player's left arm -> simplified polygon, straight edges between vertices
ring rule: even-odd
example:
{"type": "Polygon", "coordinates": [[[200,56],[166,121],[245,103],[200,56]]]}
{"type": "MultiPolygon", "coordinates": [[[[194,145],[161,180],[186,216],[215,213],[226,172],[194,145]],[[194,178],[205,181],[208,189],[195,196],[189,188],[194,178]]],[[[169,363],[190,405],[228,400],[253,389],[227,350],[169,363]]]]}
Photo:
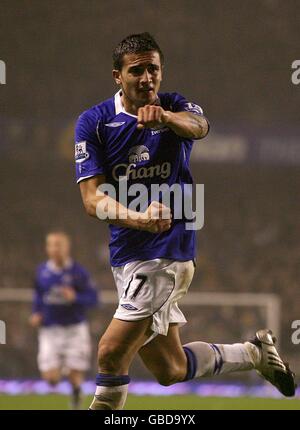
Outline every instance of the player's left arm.
{"type": "Polygon", "coordinates": [[[165,124],[171,129],[178,135],[185,138],[198,139],[202,139],[208,134],[209,128],[208,122],[204,116],[197,115],[193,113],[189,112],[177,112],[165,111],[165,124]]]}
{"type": "Polygon", "coordinates": [[[196,139],[200,139],[205,137],[209,130],[209,125],[207,120],[203,115],[199,115],[194,113],[185,111],[175,112],[164,110],[161,106],[151,105],[146,105],[138,110],[138,122],[137,129],[148,128],[153,128],[161,125],[165,125],[174,131],[178,135],[185,138],[196,139]]]}
{"type": "Polygon", "coordinates": [[[38,275],[36,275],[36,279],[35,280],[33,301],[32,308],[32,312],[29,318],[29,324],[33,327],[38,327],[41,325],[43,317],[43,297],[39,283],[38,279],[38,275]]]}
{"type": "Polygon", "coordinates": [[[72,288],[73,293],[73,297],[70,297],[70,301],[89,307],[97,306],[98,302],[98,295],[96,290],[93,284],[89,274],[84,268],[80,266],[78,272],[76,284],[76,288],[72,288]]]}
{"type": "Polygon", "coordinates": [[[97,292],[94,288],[89,285],[86,285],[85,288],[76,293],[76,303],[89,307],[93,307],[98,305],[99,304],[98,299],[97,292]]]}

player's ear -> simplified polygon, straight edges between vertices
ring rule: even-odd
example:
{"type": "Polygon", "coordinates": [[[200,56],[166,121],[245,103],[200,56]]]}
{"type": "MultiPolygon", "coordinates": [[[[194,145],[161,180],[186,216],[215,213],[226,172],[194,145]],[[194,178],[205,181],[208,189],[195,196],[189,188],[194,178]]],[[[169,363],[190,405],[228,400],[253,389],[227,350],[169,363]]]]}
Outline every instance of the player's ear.
{"type": "Polygon", "coordinates": [[[114,79],[117,85],[121,85],[121,81],[120,77],[121,75],[121,71],[119,70],[113,69],[112,72],[113,79],[114,79]]]}

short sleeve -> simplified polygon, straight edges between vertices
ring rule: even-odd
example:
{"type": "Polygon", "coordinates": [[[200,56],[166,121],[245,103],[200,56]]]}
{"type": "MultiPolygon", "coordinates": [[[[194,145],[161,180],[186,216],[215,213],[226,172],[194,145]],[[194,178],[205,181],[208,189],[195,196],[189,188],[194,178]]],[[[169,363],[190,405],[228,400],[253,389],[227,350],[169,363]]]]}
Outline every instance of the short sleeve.
{"type": "Polygon", "coordinates": [[[185,111],[193,113],[197,115],[204,116],[203,109],[197,104],[189,101],[184,97],[181,95],[177,93],[172,93],[172,102],[173,112],[178,112],[185,111]]]}
{"type": "Polygon", "coordinates": [[[171,103],[172,109],[170,109],[174,112],[180,112],[184,111],[188,112],[204,117],[206,121],[208,126],[208,130],[206,136],[209,132],[210,128],[210,124],[207,118],[204,114],[203,110],[200,105],[197,104],[193,102],[188,101],[186,98],[181,95],[177,93],[172,93],[171,96],[172,101],[171,103]]]}
{"type": "Polygon", "coordinates": [[[85,111],[77,120],[75,131],[75,153],[76,175],[77,183],[85,179],[101,174],[105,173],[104,161],[105,162],[104,146],[100,139],[99,130],[100,121],[94,114],[89,111],[85,111]]]}

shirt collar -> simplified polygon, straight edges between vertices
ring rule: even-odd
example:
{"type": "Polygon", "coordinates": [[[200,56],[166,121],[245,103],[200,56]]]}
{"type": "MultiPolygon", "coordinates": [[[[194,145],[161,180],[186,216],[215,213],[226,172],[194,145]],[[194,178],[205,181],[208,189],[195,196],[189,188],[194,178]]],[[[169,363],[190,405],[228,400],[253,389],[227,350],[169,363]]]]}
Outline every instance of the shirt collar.
{"type": "Polygon", "coordinates": [[[46,265],[48,269],[49,270],[55,273],[60,273],[65,270],[70,268],[73,264],[73,261],[70,257],[68,260],[67,258],[65,265],[62,267],[58,267],[53,260],[48,260],[46,264],[46,265]]]}

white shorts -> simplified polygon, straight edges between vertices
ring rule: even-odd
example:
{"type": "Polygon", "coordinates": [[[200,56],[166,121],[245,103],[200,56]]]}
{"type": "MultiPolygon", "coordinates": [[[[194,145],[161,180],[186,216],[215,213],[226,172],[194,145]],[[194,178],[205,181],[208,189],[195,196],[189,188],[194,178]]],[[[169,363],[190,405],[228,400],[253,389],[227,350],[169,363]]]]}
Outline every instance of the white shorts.
{"type": "Polygon", "coordinates": [[[136,261],[128,263],[124,266],[118,267],[111,267],[118,291],[119,301],[119,305],[114,315],[114,318],[127,321],[137,321],[152,316],[153,320],[151,328],[154,333],[147,341],[146,344],[158,334],[163,335],[167,335],[170,323],[177,323],[184,326],[186,320],[182,312],[179,308],[177,302],[186,294],[192,280],[194,272],[194,264],[192,260],[182,262],[166,259],[159,258],[154,260],[144,261],[136,261]]]}
{"type": "Polygon", "coordinates": [[[38,367],[41,372],[46,372],[53,369],[70,370],[70,369],[75,370],[84,371],[88,370],[90,366],[91,344],[89,329],[87,322],[83,322],[77,324],[65,326],[58,326],[58,325],[40,328],[38,338],[39,342],[38,361],[38,367]]]}

